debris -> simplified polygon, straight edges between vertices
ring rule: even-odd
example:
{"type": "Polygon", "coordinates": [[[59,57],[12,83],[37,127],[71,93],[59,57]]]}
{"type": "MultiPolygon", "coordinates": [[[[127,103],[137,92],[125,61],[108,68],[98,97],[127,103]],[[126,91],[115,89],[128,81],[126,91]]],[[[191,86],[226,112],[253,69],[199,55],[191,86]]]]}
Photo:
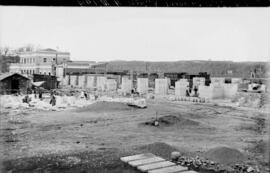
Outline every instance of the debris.
{"type": "Polygon", "coordinates": [[[247,170],[247,172],[252,172],[256,170],[250,166],[249,166],[247,170]]]}
{"type": "Polygon", "coordinates": [[[173,151],[171,154],[171,159],[174,160],[178,159],[180,156],[181,155],[180,152],[176,151],[173,151]]]}

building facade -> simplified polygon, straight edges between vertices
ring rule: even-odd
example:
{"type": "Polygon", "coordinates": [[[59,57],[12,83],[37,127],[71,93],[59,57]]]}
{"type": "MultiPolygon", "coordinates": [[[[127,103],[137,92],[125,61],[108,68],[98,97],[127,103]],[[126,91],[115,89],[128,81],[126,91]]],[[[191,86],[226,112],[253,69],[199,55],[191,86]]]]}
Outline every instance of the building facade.
{"type": "Polygon", "coordinates": [[[32,51],[27,51],[18,53],[18,54],[20,58],[20,62],[18,63],[14,63],[10,64],[9,71],[14,73],[15,72],[23,74],[31,75],[35,74],[54,75],[56,74],[56,66],[65,62],[70,61],[70,53],[68,52],[60,52],[53,49],[42,49],[44,50],[32,51]]]}

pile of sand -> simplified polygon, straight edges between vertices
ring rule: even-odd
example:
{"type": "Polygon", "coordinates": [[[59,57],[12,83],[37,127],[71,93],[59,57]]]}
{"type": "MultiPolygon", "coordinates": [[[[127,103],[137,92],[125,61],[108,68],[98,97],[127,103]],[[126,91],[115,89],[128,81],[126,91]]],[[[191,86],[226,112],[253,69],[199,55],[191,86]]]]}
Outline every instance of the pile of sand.
{"type": "Polygon", "coordinates": [[[239,151],[238,150],[226,147],[217,147],[212,149],[211,149],[205,153],[204,152],[204,157],[208,159],[218,163],[223,164],[239,163],[244,161],[245,159],[244,155],[239,151]]]}

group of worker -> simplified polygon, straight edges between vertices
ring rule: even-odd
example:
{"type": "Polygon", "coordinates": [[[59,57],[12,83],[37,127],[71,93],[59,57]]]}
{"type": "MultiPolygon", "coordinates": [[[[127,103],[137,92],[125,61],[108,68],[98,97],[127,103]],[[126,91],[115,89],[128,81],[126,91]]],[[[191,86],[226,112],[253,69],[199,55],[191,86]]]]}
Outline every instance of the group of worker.
{"type": "Polygon", "coordinates": [[[194,97],[198,97],[198,87],[196,86],[195,85],[192,90],[192,87],[188,86],[186,88],[186,96],[188,97],[193,96],[194,97]]]}
{"type": "MultiPolygon", "coordinates": [[[[34,88],[32,91],[29,87],[27,90],[27,94],[23,99],[22,101],[25,103],[28,103],[29,104],[31,100],[30,96],[29,98],[29,94],[35,93],[34,94],[35,98],[37,98],[37,97],[41,100],[43,100],[43,93],[42,89],[38,88],[34,88]]],[[[53,90],[51,90],[50,93],[50,104],[53,106],[57,105],[56,104],[56,99],[55,94],[53,90]]]]}

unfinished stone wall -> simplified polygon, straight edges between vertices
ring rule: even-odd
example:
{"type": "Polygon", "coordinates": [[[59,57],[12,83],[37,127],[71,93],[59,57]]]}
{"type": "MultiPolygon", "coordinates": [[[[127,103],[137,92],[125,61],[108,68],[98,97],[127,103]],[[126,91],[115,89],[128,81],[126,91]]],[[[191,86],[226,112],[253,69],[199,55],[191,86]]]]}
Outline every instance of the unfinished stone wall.
{"type": "Polygon", "coordinates": [[[78,87],[83,88],[85,88],[86,82],[86,76],[84,75],[80,75],[82,76],[78,76],[78,87]]]}
{"type": "Polygon", "coordinates": [[[210,84],[211,94],[212,95],[211,98],[214,99],[223,99],[224,97],[224,92],[223,85],[221,84],[210,84]]]}
{"type": "Polygon", "coordinates": [[[232,98],[237,94],[238,90],[238,84],[223,84],[223,90],[224,98],[232,98]]]}
{"type": "Polygon", "coordinates": [[[103,76],[97,76],[97,90],[101,91],[105,91],[106,87],[106,85],[107,77],[103,76]]]}
{"type": "Polygon", "coordinates": [[[200,85],[205,85],[205,78],[201,77],[194,77],[193,80],[193,87],[196,86],[198,87],[200,85]]]}
{"type": "Polygon", "coordinates": [[[225,83],[225,78],[219,77],[211,77],[211,81],[212,85],[214,83],[222,84],[225,83]]]}
{"type": "Polygon", "coordinates": [[[70,84],[69,81],[70,77],[71,76],[67,75],[63,78],[62,85],[64,86],[68,86],[70,84]]]}
{"type": "Polygon", "coordinates": [[[148,81],[149,83],[148,78],[137,78],[137,92],[141,93],[139,94],[144,94],[148,93],[148,81]]]}
{"type": "Polygon", "coordinates": [[[199,97],[203,98],[212,99],[223,99],[224,97],[224,95],[223,86],[219,84],[210,84],[210,86],[208,86],[200,85],[198,88],[199,97]]]}
{"type": "Polygon", "coordinates": [[[168,94],[168,90],[169,86],[168,83],[168,79],[155,79],[155,94],[162,95],[166,95],[168,94]]]}
{"type": "Polygon", "coordinates": [[[115,79],[107,79],[106,84],[106,91],[116,91],[117,89],[117,83],[115,79]]]}
{"type": "Polygon", "coordinates": [[[242,78],[231,78],[231,83],[235,83],[233,84],[237,83],[241,83],[243,81],[242,78]]]}
{"type": "Polygon", "coordinates": [[[78,82],[77,84],[78,80],[77,82],[78,79],[78,76],[74,75],[70,75],[70,85],[74,87],[77,86],[78,82]]]}
{"type": "Polygon", "coordinates": [[[189,87],[189,82],[186,81],[188,80],[184,80],[182,79],[178,81],[175,83],[175,95],[178,96],[186,96],[186,91],[188,85],[189,87]]]}
{"type": "Polygon", "coordinates": [[[88,76],[90,75],[86,76],[86,88],[92,89],[96,86],[95,83],[95,76],[88,76]]]}
{"type": "Polygon", "coordinates": [[[132,87],[132,82],[129,78],[128,80],[128,77],[122,77],[121,90],[123,93],[131,93],[132,87]]]}

